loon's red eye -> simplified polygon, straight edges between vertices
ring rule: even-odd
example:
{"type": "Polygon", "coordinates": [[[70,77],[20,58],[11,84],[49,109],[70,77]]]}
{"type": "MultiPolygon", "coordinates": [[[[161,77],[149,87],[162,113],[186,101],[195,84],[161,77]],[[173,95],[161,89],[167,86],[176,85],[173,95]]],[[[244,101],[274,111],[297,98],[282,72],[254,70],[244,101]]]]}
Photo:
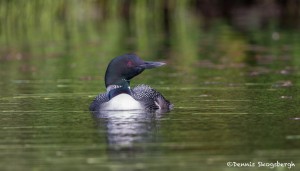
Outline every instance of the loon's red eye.
{"type": "Polygon", "coordinates": [[[128,61],[127,62],[127,67],[132,67],[133,66],[133,62],[130,60],[128,61]]]}

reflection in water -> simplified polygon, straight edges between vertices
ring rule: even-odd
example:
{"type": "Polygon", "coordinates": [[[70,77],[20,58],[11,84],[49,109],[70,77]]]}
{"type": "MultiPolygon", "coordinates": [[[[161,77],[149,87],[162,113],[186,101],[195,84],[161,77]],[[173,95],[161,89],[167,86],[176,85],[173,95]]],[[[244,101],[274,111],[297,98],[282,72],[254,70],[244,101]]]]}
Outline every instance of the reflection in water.
{"type": "Polygon", "coordinates": [[[124,150],[135,150],[138,148],[137,144],[148,142],[154,142],[155,140],[157,130],[159,126],[159,118],[161,118],[163,114],[159,112],[153,113],[148,113],[144,111],[138,110],[132,110],[128,111],[102,111],[98,113],[94,113],[94,117],[97,122],[98,127],[100,132],[105,131],[109,150],[115,151],[124,150]]]}

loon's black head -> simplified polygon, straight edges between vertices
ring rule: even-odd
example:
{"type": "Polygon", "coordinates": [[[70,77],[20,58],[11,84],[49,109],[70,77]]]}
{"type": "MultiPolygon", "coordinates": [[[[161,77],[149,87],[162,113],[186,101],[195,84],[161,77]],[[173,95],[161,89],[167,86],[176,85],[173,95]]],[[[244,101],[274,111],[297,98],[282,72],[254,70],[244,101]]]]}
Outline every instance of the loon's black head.
{"type": "Polygon", "coordinates": [[[112,59],[107,68],[105,76],[105,86],[107,87],[111,85],[118,85],[122,86],[125,84],[129,84],[130,79],[131,79],[136,76],[143,72],[145,69],[149,69],[161,66],[165,64],[166,63],[160,62],[154,62],[144,61],[134,54],[124,54],[126,55],[119,56],[113,59],[112,59]]]}

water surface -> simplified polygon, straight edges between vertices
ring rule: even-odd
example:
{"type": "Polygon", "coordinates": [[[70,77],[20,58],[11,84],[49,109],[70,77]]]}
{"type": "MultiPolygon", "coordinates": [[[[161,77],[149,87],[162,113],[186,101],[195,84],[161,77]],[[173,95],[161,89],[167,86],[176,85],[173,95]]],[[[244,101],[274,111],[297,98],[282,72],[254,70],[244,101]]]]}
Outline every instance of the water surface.
{"type": "MultiPolygon", "coordinates": [[[[166,114],[131,112],[113,112],[103,116],[94,116],[88,110],[88,106],[97,93],[104,90],[103,81],[96,76],[88,80],[80,78],[61,75],[51,78],[46,75],[41,78],[24,78],[27,74],[1,79],[1,97],[0,101],[1,127],[1,165],[4,170],[64,170],[78,169],[87,170],[197,170],[200,168],[207,170],[263,170],[267,168],[230,168],[225,164],[229,161],[244,162],[277,162],[292,162],[299,165],[299,112],[298,108],[299,100],[297,93],[299,86],[296,81],[299,76],[298,70],[285,76],[276,70],[271,69],[270,73],[255,76],[251,75],[253,68],[227,68],[223,69],[199,67],[186,75],[167,66],[161,69],[146,71],[132,81],[133,84],[147,83],[161,92],[175,105],[175,109],[166,114]]],[[[1,73],[7,73],[3,69],[18,62],[4,61],[1,65],[1,73]]]]}

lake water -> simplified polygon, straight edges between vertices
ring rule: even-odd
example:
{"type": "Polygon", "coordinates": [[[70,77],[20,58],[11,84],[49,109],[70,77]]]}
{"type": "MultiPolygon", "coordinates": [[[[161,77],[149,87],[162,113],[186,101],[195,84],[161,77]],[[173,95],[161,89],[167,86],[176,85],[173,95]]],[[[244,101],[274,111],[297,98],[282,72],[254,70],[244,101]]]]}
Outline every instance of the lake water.
{"type": "MultiPolygon", "coordinates": [[[[300,170],[300,99],[299,95],[300,65],[300,36],[296,21],[290,17],[298,12],[283,13],[281,17],[276,12],[276,1],[266,1],[266,6],[252,5],[250,9],[245,6],[223,18],[213,16],[219,14],[217,7],[230,11],[239,4],[222,6],[204,3],[203,7],[195,1],[121,1],[62,1],[45,0],[41,1],[0,1],[0,168],[4,171],[64,171],[69,170],[100,171],[139,171],[143,170],[172,171],[231,171],[300,170]],[[147,84],[156,89],[175,105],[174,109],[168,113],[112,112],[99,116],[92,115],[88,109],[91,102],[98,93],[105,91],[104,82],[105,69],[112,57],[135,51],[143,60],[156,61],[165,61],[168,65],[145,71],[131,81],[131,87],[140,84],[147,84]],[[286,27],[282,27],[284,16],[288,18],[286,27]],[[272,13],[260,10],[270,9],[272,13]]],[[[287,9],[294,10],[291,0],[287,9]]]]}
{"type": "MultiPolygon", "coordinates": [[[[89,105],[98,92],[104,91],[104,83],[102,77],[97,75],[86,78],[74,77],[59,72],[76,72],[76,67],[69,66],[63,70],[59,66],[57,75],[48,75],[44,68],[40,68],[40,63],[26,64],[22,61],[1,61],[1,67],[0,98],[1,152],[1,165],[3,170],[133,170],[269,170],[269,167],[228,167],[227,162],[253,163],[262,162],[293,162],[298,168],[300,163],[300,146],[299,122],[300,118],[298,106],[300,102],[298,95],[299,86],[296,81],[299,77],[299,71],[286,68],[273,69],[267,68],[243,67],[224,67],[220,66],[196,67],[190,71],[177,71],[170,65],[155,69],[146,71],[132,81],[132,84],[147,83],[161,92],[175,105],[174,109],[168,113],[163,114],[130,112],[113,112],[106,116],[101,117],[93,116],[88,110],[89,105]],[[24,65],[30,69],[22,72],[24,65]],[[21,73],[12,76],[13,72],[21,73]]],[[[43,63],[49,63],[50,68],[61,62],[62,58],[56,58],[37,61],[43,63]]],[[[102,63],[95,70],[106,67],[106,63],[102,63]]],[[[289,170],[286,166],[283,170],[289,170]]]]}

